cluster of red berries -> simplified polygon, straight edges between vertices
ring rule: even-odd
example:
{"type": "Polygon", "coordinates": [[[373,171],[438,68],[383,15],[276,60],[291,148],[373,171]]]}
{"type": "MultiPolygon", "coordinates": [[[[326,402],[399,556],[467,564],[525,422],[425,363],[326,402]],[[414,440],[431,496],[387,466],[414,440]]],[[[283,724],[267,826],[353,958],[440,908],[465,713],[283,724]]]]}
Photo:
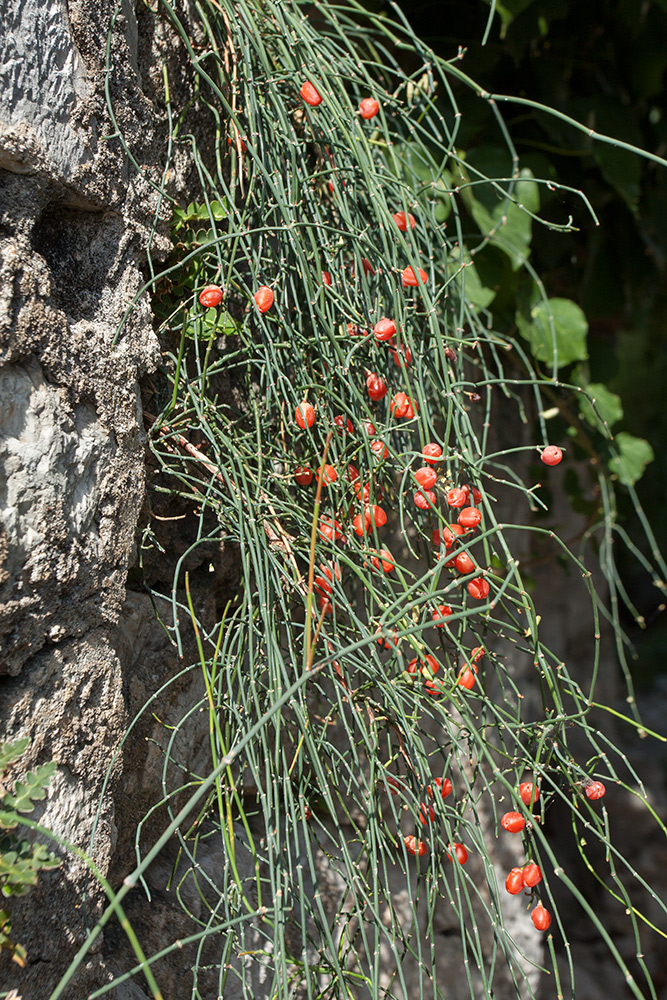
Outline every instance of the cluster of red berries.
{"type": "MultiPolygon", "coordinates": [[[[199,302],[205,308],[215,308],[222,302],[224,295],[223,289],[219,286],[214,284],[209,284],[199,293],[199,302]]],[[[253,297],[257,307],[260,313],[265,313],[273,306],[275,299],[273,290],[268,286],[263,285],[258,288],[253,297]]]]}
{"type": "MultiPolygon", "coordinates": [[[[516,895],[527,889],[533,891],[543,878],[541,868],[535,862],[529,861],[522,867],[512,868],[505,880],[505,887],[507,892],[512,895],[516,895]]],[[[526,821],[522,814],[512,811],[504,814],[501,818],[501,827],[505,830],[512,833],[522,832],[526,825],[526,821]]],[[[535,927],[539,930],[546,931],[552,922],[551,913],[538,902],[531,913],[531,918],[535,927]]],[[[524,782],[519,785],[518,794],[525,806],[531,807],[539,798],[539,787],[532,782],[524,782]]]]}
{"type": "MultiPolygon", "coordinates": [[[[445,800],[453,791],[453,786],[450,778],[436,778],[426,789],[427,796],[432,800],[437,796],[445,800]]],[[[403,841],[406,851],[413,856],[424,856],[428,851],[428,842],[414,835],[403,836],[403,841]]],[[[469,855],[466,846],[459,842],[452,842],[446,855],[451,862],[455,860],[461,865],[465,864],[469,855]]],[[[421,802],[416,815],[419,822],[423,827],[435,822],[436,809],[428,802],[421,802]]],[[[398,779],[392,775],[386,775],[385,780],[391,794],[395,796],[407,793],[407,787],[398,779]]]]}

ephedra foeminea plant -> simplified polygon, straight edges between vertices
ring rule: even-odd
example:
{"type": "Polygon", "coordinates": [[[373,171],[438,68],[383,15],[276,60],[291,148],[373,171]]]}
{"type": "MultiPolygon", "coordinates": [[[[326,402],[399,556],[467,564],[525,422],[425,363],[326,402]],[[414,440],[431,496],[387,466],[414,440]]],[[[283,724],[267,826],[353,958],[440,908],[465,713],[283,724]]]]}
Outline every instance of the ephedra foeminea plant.
{"type": "MultiPolygon", "coordinates": [[[[536,996],[547,980],[558,995],[576,996],[567,914],[577,910],[610,954],[628,996],[657,997],[641,945],[665,907],[614,844],[605,801],[617,793],[641,796],[642,784],[612,740],[590,721],[599,686],[600,612],[608,616],[587,564],[596,538],[606,546],[605,571],[615,580],[610,536],[613,487],[601,462],[587,467],[600,503],[575,552],[552,529],[539,483],[560,475],[576,445],[557,418],[559,394],[586,391],[567,382],[567,365],[577,357],[582,318],[575,304],[549,298],[529,260],[533,226],[564,230],[573,224],[541,210],[546,184],[521,166],[497,102],[477,88],[488,113],[489,140],[505,150],[505,173],[487,176],[460,149],[457,92],[473,85],[455,61],[439,60],[401,21],[364,13],[360,6],[222,0],[201,6],[196,46],[171,7],[159,9],[179,33],[198,79],[197,110],[216,133],[212,160],[177,120],[172,139],[193,149],[201,187],[175,216],[175,255],[154,285],[165,354],[165,385],[147,402],[152,444],[161,477],[196,525],[190,551],[221,541],[238,544],[243,589],[214,622],[195,606],[182,559],[169,598],[174,617],[165,623],[180,650],[184,632],[195,629],[211,743],[211,773],[184,777],[191,815],[170,824],[204,903],[193,919],[192,996],[448,997],[457,974],[457,996],[536,996]],[[521,564],[536,538],[569,571],[573,601],[589,608],[589,670],[581,676],[541,641],[540,617],[550,613],[521,564]],[[549,816],[568,817],[573,849],[626,917],[634,954],[623,955],[549,839],[549,816]],[[516,275],[527,310],[517,328],[493,309],[500,289],[492,274],[516,275]],[[209,876],[204,861],[214,855],[225,873],[222,882],[209,876]]],[[[189,719],[168,721],[177,734],[189,719]]]]}

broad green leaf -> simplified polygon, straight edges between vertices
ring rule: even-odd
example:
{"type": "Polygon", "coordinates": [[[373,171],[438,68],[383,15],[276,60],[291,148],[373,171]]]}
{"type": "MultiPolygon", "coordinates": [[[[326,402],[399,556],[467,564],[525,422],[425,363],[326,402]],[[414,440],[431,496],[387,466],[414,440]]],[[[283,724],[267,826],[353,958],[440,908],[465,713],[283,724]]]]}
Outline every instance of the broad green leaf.
{"type": "Polygon", "coordinates": [[[541,300],[532,306],[529,313],[516,312],[516,322],[521,336],[529,342],[532,354],[537,360],[550,364],[554,362],[554,347],[556,352],[555,366],[564,366],[576,360],[585,360],[588,356],[586,341],[588,325],[585,315],[579,306],[571,300],[560,298],[555,298],[545,301],[541,300]]]}
{"type": "Polygon", "coordinates": [[[449,258],[449,268],[454,274],[454,281],[459,289],[459,293],[464,300],[480,308],[485,308],[495,299],[496,291],[483,285],[476,267],[467,251],[463,255],[458,251],[454,251],[449,258]]]}
{"type": "Polygon", "coordinates": [[[620,482],[627,486],[634,485],[642,476],[647,465],[654,460],[654,453],[649,443],[645,440],[621,431],[615,438],[615,443],[619,453],[609,461],[609,468],[618,478],[620,482]]]}
{"type": "Polygon", "coordinates": [[[521,170],[519,178],[513,186],[510,180],[511,167],[506,150],[491,148],[474,150],[467,156],[467,162],[473,169],[468,172],[469,181],[480,181],[478,171],[496,183],[476,183],[472,186],[462,188],[461,194],[465,204],[483,235],[493,234],[490,242],[503,250],[509,257],[515,270],[521,267],[529,256],[532,233],[532,220],[528,212],[536,213],[540,206],[539,188],[533,179],[532,171],[527,168],[521,170]],[[502,192],[511,191],[511,198],[502,192]]]}
{"type": "Polygon", "coordinates": [[[592,426],[603,429],[605,424],[610,428],[623,417],[622,401],[619,396],[612,392],[602,383],[591,383],[584,387],[591,398],[594,405],[585,397],[581,397],[580,404],[580,412],[584,419],[592,426]]]}

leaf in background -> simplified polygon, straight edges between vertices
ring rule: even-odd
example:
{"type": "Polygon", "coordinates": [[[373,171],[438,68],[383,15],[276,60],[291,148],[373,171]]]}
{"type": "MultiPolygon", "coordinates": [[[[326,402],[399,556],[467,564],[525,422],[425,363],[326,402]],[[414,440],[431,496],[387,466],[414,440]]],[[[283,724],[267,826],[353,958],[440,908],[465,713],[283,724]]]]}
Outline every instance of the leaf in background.
{"type": "Polygon", "coordinates": [[[592,426],[604,431],[605,424],[609,429],[624,416],[621,398],[610,390],[602,383],[591,383],[583,386],[594,403],[594,407],[588,399],[582,396],[580,400],[580,412],[582,417],[592,426]]]}
{"type": "Polygon", "coordinates": [[[24,738],[19,740],[0,744],[0,774],[4,774],[10,765],[20,758],[30,744],[30,738],[24,738]]]}
{"type": "Polygon", "coordinates": [[[647,465],[654,460],[654,451],[646,440],[621,431],[614,440],[619,453],[614,457],[610,459],[608,464],[610,469],[618,478],[621,483],[627,486],[634,485],[642,476],[647,465]]]}
{"type": "Polygon", "coordinates": [[[579,306],[571,300],[562,298],[554,298],[546,301],[541,300],[532,306],[528,315],[523,311],[516,312],[516,321],[520,334],[530,343],[531,351],[536,360],[551,364],[554,359],[554,335],[557,356],[556,366],[564,366],[576,360],[585,360],[588,356],[586,341],[588,325],[585,315],[579,306]]]}
{"type": "Polygon", "coordinates": [[[530,255],[530,244],[532,236],[532,218],[519,206],[524,206],[529,212],[538,213],[540,206],[539,186],[534,182],[532,170],[525,168],[521,170],[518,179],[511,180],[512,164],[506,149],[491,146],[474,148],[466,155],[466,165],[472,169],[463,168],[461,182],[490,178],[497,186],[485,182],[462,187],[461,194],[463,201],[483,235],[494,233],[490,242],[503,250],[510,258],[514,269],[519,269],[530,255]],[[508,196],[501,192],[512,192],[508,196]]]}
{"type": "Polygon", "coordinates": [[[462,255],[460,251],[453,251],[448,258],[450,270],[454,272],[453,279],[458,287],[461,298],[479,308],[485,308],[494,300],[496,291],[483,285],[476,267],[472,260],[467,249],[462,255]]]}

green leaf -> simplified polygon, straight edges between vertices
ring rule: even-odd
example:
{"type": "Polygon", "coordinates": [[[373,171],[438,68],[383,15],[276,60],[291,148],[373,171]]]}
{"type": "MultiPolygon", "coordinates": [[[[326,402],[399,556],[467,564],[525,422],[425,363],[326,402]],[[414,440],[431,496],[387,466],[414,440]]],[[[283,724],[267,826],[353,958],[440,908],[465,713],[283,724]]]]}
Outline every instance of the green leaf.
{"type": "Polygon", "coordinates": [[[7,742],[0,744],[0,774],[4,774],[12,763],[13,763],[21,757],[30,744],[30,738],[25,738],[15,741],[7,742]]]}
{"type": "Polygon", "coordinates": [[[16,781],[13,794],[5,794],[2,800],[3,812],[0,816],[0,825],[4,825],[1,818],[6,810],[13,810],[18,813],[28,813],[34,809],[34,802],[44,799],[49,781],[56,768],[56,762],[52,762],[39,766],[34,772],[28,772],[23,781],[16,781]]]}
{"type": "Polygon", "coordinates": [[[525,210],[536,214],[540,207],[539,189],[533,178],[532,171],[527,168],[521,169],[518,180],[513,185],[509,179],[512,168],[505,149],[486,148],[474,150],[467,155],[467,162],[473,170],[465,171],[473,182],[479,177],[478,172],[496,183],[484,183],[462,188],[461,195],[481,233],[485,236],[492,234],[490,242],[504,251],[510,258],[514,270],[519,269],[529,257],[532,234],[532,220],[525,210]],[[512,192],[511,197],[503,192],[512,192]]]}
{"type": "Polygon", "coordinates": [[[619,453],[609,460],[609,468],[618,478],[621,483],[627,486],[634,485],[642,476],[647,465],[654,460],[654,453],[649,443],[645,440],[621,431],[615,438],[615,444],[619,453]]]}
{"type": "Polygon", "coordinates": [[[592,383],[583,386],[592,400],[592,404],[585,396],[580,399],[580,414],[592,426],[604,431],[605,424],[609,429],[623,417],[623,411],[621,398],[610,390],[602,383],[592,383]]]}
{"type": "Polygon", "coordinates": [[[458,287],[460,296],[466,301],[480,308],[485,308],[495,299],[496,291],[483,285],[477,270],[467,249],[462,255],[460,251],[453,251],[449,258],[449,268],[454,270],[453,280],[458,287]]]}
{"type": "Polygon", "coordinates": [[[571,300],[560,298],[555,298],[545,301],[541,300],[533,305],[528,315],[525,311],[516,312],[516,322],[521,336],[529,342],[532,353],[536,360],[548,363],[554,362],[554,346],[556,351],[555,366],[564,366],[576,360],[585,360],[588,356],[586,341],[588,325],[585,315],[579,306],[571,300]]]}

